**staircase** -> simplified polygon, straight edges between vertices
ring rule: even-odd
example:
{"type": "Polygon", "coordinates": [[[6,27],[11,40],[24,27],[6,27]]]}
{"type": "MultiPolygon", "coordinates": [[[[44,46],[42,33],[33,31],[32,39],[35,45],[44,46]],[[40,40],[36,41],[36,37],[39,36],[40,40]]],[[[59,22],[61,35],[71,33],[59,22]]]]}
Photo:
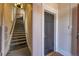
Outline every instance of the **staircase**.
{"type": "MultiPolygon", "coordinates": [[[[21,18],[17,18],[16,21],[14,29],[12,38],[10,47],[10,51],[12,51],[20,49],[27,47],[28,49],[28,46],[26,42],[25,29],[24,28],[23,17],[19,17],[21,18]]],[[[29,51],[28,56],[30,53],[30,51],[28,50],[29,51]]]]}

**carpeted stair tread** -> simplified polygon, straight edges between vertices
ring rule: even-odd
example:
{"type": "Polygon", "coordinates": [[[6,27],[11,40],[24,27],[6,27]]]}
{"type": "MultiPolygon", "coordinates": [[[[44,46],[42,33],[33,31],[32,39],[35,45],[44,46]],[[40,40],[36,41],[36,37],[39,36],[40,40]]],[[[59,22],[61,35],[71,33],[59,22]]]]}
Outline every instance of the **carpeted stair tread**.
{"type": "Polygon", "coordinates": [[[28,46],[27,45],[26,43],[22,44],[13,46],[9,47],[11,48],[10,51],[11,51],[15,50],[20,49],[28,46]]]}
{"type": "Polygon", "coordinates": [[[19,49],[23,47],[27,47],[27,45],[25,33],[24,25],[23,21],[23,17],[19,17],[21,18],[17,18],[16,21],[13,33],[11,43],[10,50],[14,50],[13,49],[15,50],[16,48],[20,48],[19,49]]]}
{"type": "Polygon", "coordinates": [[[15,39],[10,42],[12,43],[16,42],[27,41],[25,39],[15,39]]]}
{"type": "Polygon", "coordinates": [[[26,36],[20,36],[16,37],[17,36],[11,38],[14,39],[19,39],[26,38],[26,36]]]}
{"type": "Polygon", "coordinates": [[[25,36],[25,34],[15,34],[12,36],[25,36]]]}
{"type": "Polygon", "coordinates": [[[11,46],[16,45],[23,44],[27,42],[25,41],[21,41],[23,42],[16,42],[11,44],[11,46]]]}

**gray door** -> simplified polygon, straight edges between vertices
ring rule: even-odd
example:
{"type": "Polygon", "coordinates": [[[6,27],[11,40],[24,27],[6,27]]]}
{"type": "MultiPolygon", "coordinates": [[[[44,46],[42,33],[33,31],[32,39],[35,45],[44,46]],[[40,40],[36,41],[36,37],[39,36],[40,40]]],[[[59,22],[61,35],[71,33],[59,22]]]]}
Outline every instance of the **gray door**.
{"type": "Polygon", "coordinates": [[[44,43],[44,53],[46,56],[49,52],[54,51],[54,15],[47,12],[45,12],[44,14],[45,22],[44,20],[45,24],[44,25],[45,29],[44,27],[45,31],[44,29],[45,33],[44,31],[45,36],[44,43]]]}

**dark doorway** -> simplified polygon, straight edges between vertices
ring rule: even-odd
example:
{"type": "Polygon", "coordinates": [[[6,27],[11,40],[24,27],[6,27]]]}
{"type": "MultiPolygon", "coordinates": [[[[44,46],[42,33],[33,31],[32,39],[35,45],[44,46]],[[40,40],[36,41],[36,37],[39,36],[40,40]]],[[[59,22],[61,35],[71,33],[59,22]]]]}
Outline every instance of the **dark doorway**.
{"type": "Polygon", "coordinates": [[[45,21],[44,28],[44,33],[45,37],[44,42],[44,55],[46,55],[52,51],[54,51],[54,14],[48,13],[49,12],[44,12],[44,16],[45,20],[44,23],[45,21]]]}

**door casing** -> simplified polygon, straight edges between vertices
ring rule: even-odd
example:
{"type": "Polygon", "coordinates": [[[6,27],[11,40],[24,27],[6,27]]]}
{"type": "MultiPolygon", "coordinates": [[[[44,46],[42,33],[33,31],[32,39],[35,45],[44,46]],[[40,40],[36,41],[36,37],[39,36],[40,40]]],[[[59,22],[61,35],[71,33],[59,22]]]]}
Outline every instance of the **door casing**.
{"type": "Polygon", "coordinates": [[[54,51],[59,51],[57,50],[58,46],[57,42],[58,40],[58,11],[54,9],[52,10],[47,8],[43,8],[43,12],[42,17],[43,21],[42,19],[42,49],[43,47],[42,52],[43,57],[44,55],[44,37],[45,39],[44,30],[44,20],[45,22],[44,16],[44,12],[47,12],[54,15],[54,51]]]}

